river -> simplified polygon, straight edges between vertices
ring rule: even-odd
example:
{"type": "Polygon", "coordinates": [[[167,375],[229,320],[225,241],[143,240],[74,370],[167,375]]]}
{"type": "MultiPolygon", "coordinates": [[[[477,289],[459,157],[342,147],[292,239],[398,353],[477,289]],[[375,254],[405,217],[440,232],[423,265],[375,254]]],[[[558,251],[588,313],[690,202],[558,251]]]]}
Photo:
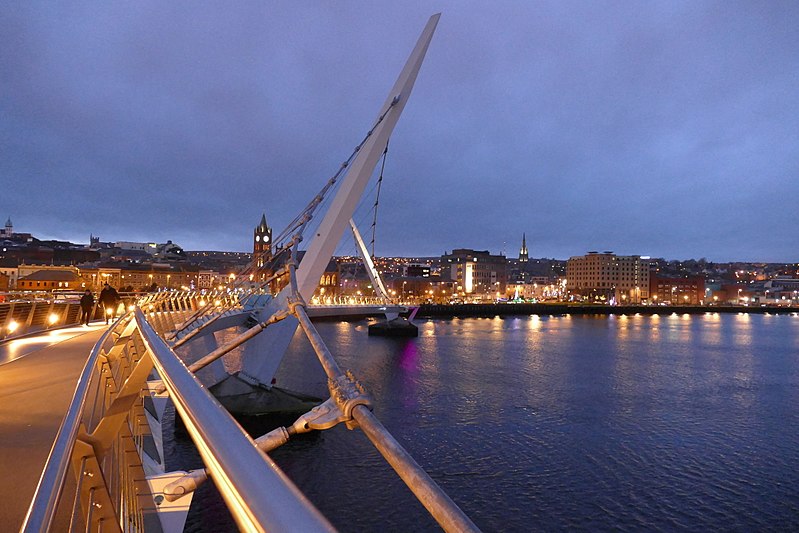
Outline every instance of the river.
{"type": "MultiPolygon", "coordinates": [[[[702,315],[634,316],[546,316],[421,320],[419,338],[403,340],[367,337],[367,322],[324,322],[316,325],[342,367],[351,369],[374,397],[374,413],[483,531],[799,530],[799,315],[708,314],[702,315]]],[[[270,455],[341,531],[435,531],[438,527],[360,432],[338,427],[318,435],[294,440],[270,455]]],[[[306,341],[297,337],[277,376],[278,385],[326,397],[325,377],[306,341]]],[[[209,482],[194,499],[187,530],[223,531],[235,529],[209,482]]],[[[190,445],[179,437],[168,456],[182,468],[198,466],[185,450],[190,445]]]]}

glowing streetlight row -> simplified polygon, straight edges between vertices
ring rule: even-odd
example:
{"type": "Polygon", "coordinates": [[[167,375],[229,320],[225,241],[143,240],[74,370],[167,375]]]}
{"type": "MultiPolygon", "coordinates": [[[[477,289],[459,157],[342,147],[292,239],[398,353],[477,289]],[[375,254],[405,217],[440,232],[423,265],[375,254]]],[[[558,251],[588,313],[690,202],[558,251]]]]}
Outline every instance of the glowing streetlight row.
{"type": "MultiPolygon", "coordinates": [[[[13,333],[19,329],[20,323],[14,320],[11,320],[6,327],[6,328],[9,333],[13,333]]],[[[49,325],[51,326],[55,324],[60,320],[60,316],[54,313],[50,313],[47,320],[49,325]]]]}

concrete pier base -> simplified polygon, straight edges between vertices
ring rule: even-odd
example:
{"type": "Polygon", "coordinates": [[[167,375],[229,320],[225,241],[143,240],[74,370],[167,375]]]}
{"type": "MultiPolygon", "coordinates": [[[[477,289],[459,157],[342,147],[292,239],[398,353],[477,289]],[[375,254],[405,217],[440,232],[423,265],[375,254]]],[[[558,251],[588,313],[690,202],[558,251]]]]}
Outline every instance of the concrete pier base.
{"type": "Polygon", "coordinates": [[[418,327],[414,324],[403,317],[398,317],[393,319],[371,324],[368,328],[368,335],[373,336],[398,337],[418,337],[418,327]]]}

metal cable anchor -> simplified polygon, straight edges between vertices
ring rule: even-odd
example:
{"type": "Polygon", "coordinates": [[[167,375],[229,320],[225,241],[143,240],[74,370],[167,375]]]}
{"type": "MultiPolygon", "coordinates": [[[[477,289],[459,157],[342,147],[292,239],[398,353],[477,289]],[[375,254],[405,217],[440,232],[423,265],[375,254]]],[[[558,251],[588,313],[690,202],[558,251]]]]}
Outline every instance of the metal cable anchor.
{"type": "Polygon", "coordinates": [[[363,405],[371,411],[373,410],[371,397],[363,386],[355,377],[352,372],[348,370],[345,375],[340,375],[333,379],[328,379],[328,387],[331,394],[331,398],[342,415],[340,422],[343,421],[348,429],[352,430],[358,427],[358,423],[353,419],[352,414],[353,409],[359,405],[363,405]]]}
{"type": "Polygon", "coordinates": [[[372,411],[372,399],[365,389],[354,377],[349,370],[345,375],[338,376],[335,380],[331,379],[328,384],[331,392],[331,397],[321,404],[302,415],[290,427],[279,427],[257,438],[254,442],[258,448],[267,453],[288,442],[291,436],[316,430],[320,431],[332,428],[342,422],[351,430],[359,426],[352,416],[353,409],[360,404],[372,411]]]}

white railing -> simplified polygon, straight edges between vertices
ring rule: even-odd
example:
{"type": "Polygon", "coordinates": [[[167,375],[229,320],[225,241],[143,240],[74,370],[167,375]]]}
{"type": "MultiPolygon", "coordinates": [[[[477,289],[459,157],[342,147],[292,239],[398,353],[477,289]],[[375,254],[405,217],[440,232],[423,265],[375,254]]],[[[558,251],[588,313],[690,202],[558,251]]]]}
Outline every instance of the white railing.
{"type": "MultiPolygon", "coordinates": [[[[373,414],[369,394],[350,372],[343,373],[308,317],[306,307],[296,291],[292,291],[288,306],[187,368],[176,356],[167,339],[178,345],[178,331],[187,336],[220,315],[239,308],[248,295],[244,292],[209,294],[173,291],[149,295],[110,328],[92,350],[65,418],[52,449],[22,531],[49,531],[59,505],[71,504],[73,513],[71,528],[91,530],[158,531],[180,530],[190,501],[194,490],[208,478],[213,480],[239,527],[245,530],[332,531],[330,524],[265,454],[289,441],[296,434],[327,429],[343,422],[350,429],[361,429],[441,526],[448,531],[479,531],[476,527],[401,446],[373,414]],[[329,399],[301,417],[289,427],[280,427],[253,441],[192,373],[290,315],[296,318],[312,345],[328,378],[329,399]],[[166,472],[159,451],[152,452],[153,442],[160,442],[160,417],[147,410],[147,404],[161,405],[171,399],[206,466],[194,472],[166,472]],[[67,499],[63,493],[70,465],[77,482],[75,492],[67,499]],[[148,379],[153,370],[159,379],[148,379]]],[[[290,262],[292,281],[295,268],[290,262]]]]}
{"type": "MultiPolygon", "coordinates": [[[[254,445],[253,441],[186,368],[155,330],[140,307],[123,317],[108,330],[93,349],[81,375],[76,391],[51,451],[21,531],[50,531],[59,505],[70,504],[72,515],[70,530],[103,531],[169,531],[170,525],[181,524],[175,530],[182,530],[182,521],[174,519],[175,514],[187,513],[190,493],[170,491],[169,482],[179,481],[190,473],[163,471],[163,451],[152,450],[151,421],[155,415],[146,413],[146,400],[162,401],[152,390],[161,383],[187,429],[205,463],[207,474],[215,482],[233,517],[242,530],[262,531],[276,530],[331,531],[332,527],[269,458],[254,445]],[[70,465],[76,479],[75,492],[66,498],[63,493],[70,465]],[[162,378],[159,383],[147,382],[152,369],[162,378]]],[[[190,312],[192,299],[174,295],[168,299],[154,297],[141,303],[149,310],[149,316],[161,325],[190,312]]]]}

